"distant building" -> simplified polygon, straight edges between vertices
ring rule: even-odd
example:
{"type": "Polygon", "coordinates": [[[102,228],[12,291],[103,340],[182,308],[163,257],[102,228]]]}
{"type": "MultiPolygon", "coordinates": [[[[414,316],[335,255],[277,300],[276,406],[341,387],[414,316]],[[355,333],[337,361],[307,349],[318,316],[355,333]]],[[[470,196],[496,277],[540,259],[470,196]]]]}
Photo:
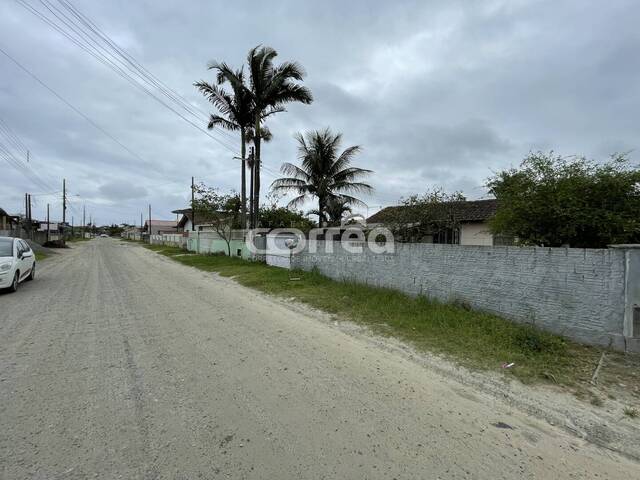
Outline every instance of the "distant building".
{"type": "Polygon", "coordinates": [[[19,229],[19,223],[20,217],[15,215],[11,215],[7,213],[4,209],[0,208],[0,236],[12,236],[8,233],[15,231],[19,229]]]}
{"type": "Polygon", "coordinates": [[[212,230],[212,222],[210,217],[196,216],[195,223],[194,226],[192,210],[190,209],[182,209],[171,211],[181,216],[177,224],[178,232],[186,232],[194,230],[199,231],[212,230]]]}
{"type": "Polygon", "coordinates": [[[149,229],[149,220],[145,221],[144,228],[144,232],[147,234],[151,233],[151,235],[166,234],[173,234],[177,233],[177,221],[173,220],[169,221],[163,220],[157,220],[151,219],[150,222],[151,224],[149,229]]]}
{"type": "MultiPolygon", "coordinates": [[[[409,231],[413,228],[420,234],[404,240],[422,243],[436,243],[470,245],[508,245],[513,243],[513,239],[493,235],[489,229],[488,221],[496,213],[498,206],[498,201],[494,199],[483,200],[448,202],[443,204],[446,215],[450,216],[452,221],[457,226],[452,228],[432,227],[420,225],[418,219],[409,226],[409,231]]],[[[403,206],[391,206],[383,209],[368,218],[367,223],[368,227],[397,225],[397,219],[401,209],[408,208],[403,206]]]]}

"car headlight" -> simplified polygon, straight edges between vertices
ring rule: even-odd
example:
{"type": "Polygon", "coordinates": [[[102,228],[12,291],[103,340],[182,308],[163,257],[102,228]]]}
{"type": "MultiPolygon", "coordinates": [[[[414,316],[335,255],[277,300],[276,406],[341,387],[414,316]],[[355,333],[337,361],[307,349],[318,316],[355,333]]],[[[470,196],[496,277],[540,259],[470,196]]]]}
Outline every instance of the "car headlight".
{"type": "Polygon", "coordinates": [[[12,265],[12,262],[6,262],[1,264],[0,265],[0,273],[2,273],[10,270],[12,265]]]}

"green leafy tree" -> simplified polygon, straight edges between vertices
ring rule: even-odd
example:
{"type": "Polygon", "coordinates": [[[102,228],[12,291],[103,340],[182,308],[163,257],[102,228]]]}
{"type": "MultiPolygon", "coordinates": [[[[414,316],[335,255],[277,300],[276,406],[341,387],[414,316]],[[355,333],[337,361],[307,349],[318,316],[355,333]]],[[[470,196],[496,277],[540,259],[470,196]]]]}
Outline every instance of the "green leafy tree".
{"type": "Polygon", "coordinates": [[[250,75],[250,89],[254,104],[254,136],[255,154],[253,196],[253,211],[257,213],[259,209],[259,203],[261,183],[261,146],[263,123],[264,119],[273,114],[285,111],[284,106],[292,102],[311,103],[313,99],[310,90],[296,82],[301,81],[304,76],[304,70],[300,65],[294,62],[285,62],[279,65],[273,63],[277,53],[273,48],[262,46],[257,46],[249,51],[247,58],[250,75]]]}
{"type": "Polygon", "coordinates": [[[345,205],[366,205],[360,200],[352,195],[358,193],[370,194],[373,189],[369,184],[359,181],[373,171],[351,166],[352,160],[362,149],[358,146],[351,146],[340,152],[342,134],[334,134],[328,128],[321,131],[311,131],[304,135],[299,132],[296,136],[299,145],[298,150],[301,167],[287,162],[281,166],[281,172],[288,176],[276,180],[271,184],[272,191],[282,193],[293,192],[297,195],[289,203],[290,208],[301,205],[307,198],[316,197],[318,204],[319,225],[324,225],[327,217],[327,208],[330,202],[340,202],[345,205]]]}
{"type": "Polygon", "coordinates": [[[314,222],[307,218],[302,211],[298,211],[287,207],[280,206],[278,204],[282,197],[274,193],[270,193],[267,197],[264,205],[260,208],[259,217],[259,227],[272,229],[277,228],[295,228],[307,232],[316,226],[314,222]]]}
{"type": "Polygon", "coordinates": [[[202,219],[202,223],[206,223],[226,242],[228,255],[231,255],[230,250],[230,242],[232,238],[232,233],[234,229],[241,228],[241,198],[235,193],[225,194],[214,188],[201,183],[195,187],[196,197],[193,203],[193,207],[197,218],[202,219]]]}
{"type": "Polygon", "coordinates": [[[388,217],[382,220],[394,233],[399,241],[420,241],[424,236],[440,234],[442,232],[452,232],[459,229],[461,221],[458,217],[459,203],[467,200],[460,191],[449,193],[442,188],[436,188],[423,194],[415,194],[401,200],[400,205],[389,210],[388,217]]]}
{"type": "Polygon", "coordinates": [[[611,244],[640,242],[640,171],[637,166],[631,165],[628,156],[624,154],[615,154],[606,163],[599,163],[580,157],[565,158],[554,154],[538,152],[529,154],[519,167],[500,172],[488,180],[488,189],[499,201],[498,211],[489,224],[493,233],[516,236],[522,244],[553,246],[567,245],[584,248],[601,248],[611,244]]]}

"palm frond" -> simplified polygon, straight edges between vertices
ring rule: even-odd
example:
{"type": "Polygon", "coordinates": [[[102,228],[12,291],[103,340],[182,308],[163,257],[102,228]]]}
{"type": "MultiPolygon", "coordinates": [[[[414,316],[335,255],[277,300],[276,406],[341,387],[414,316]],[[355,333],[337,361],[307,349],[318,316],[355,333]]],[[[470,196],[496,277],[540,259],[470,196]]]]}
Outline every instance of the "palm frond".
{"type": "Polygon", "coordinates": [[[332,189],[337,192],[343,192],[364,193],[369,194],[373,192],[373,188],[369,184],[358,182],[340,182],[332,185],[332,189]]]}
{"type": "Polygon", "coordinates": [[[343,195],[345,194],[339,195],[339,198],[347,204],[350,205],[365,207],[367,206],[367,204],[361,200],[355,197],[349,195],[345,195],[343,195]]]}
{"type": "Polygon", "coordinates": [[[330,174],[332,180],[336,183],[347,182],[351,182],[359,179],[363,177],[367,176],[373,172],[370,170],[363,169],[356,167],[350,167],[335,173],[330,174]]]}
{"type": "Polygon", "coordinates": [[[238,131],[241,127],[236,123],[232,122],[221,116],[211,114],[207,128],[211,130],[216,126],[219,126],[225,129],[233,131],[238,131]]]}
{"type": "Polygon", "coordinates": [[[297,208],[303,204],[307,200],[307,196],[305,195],[299,195],[288,202],[287,207],[292,208],[297,208]]]}
{"type": "Polygon", "coordinates": [[[355,156],[362,151],[361,147],[356,145],[346,148],[338,157],[332,166],[331,173],[336,174],[339,172],[348,168],[354,156],[355,156]]]}
{"type": "Polygon", "coordinates": [[[370,174],[371,170],[350,166],[352,158],[362,150],[359,146],[351,146],[338,154],[342,138],[341,134],[333,134],[330,129],[321,130],[295,134],[298,145],[298,157],[301,162],[300,166],[285,162],[281,167],[281,172],[288,177],[276,180],[272,184],[272,188],[281,191],[296,191],[301,195],[312,195],[318,197],[328,213],[331,204],[334,213],[339,210],[343,213],[351,205],[365,205],[362,201],[350,194],[358,193],[369,194],[374,190],[370,185],[359,180],[370,174]]]}
{"type": "Polygon", "coordinates": [[[280,171],[284,174],[308,182],[311,178],[308,172],[301,168],[296,165],[286,162],[281,165],[280,171]]]}

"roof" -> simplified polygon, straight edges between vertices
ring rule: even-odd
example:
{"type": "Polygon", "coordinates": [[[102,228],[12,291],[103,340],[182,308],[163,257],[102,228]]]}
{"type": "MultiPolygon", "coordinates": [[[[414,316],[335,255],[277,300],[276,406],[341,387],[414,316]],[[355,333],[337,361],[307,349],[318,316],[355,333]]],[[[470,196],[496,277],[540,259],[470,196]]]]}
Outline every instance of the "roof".
{"type": "Polygon", "coordinates": [[[166,227],[170,227],[175,228],[177,225],[177,221],[173,220],[169,221],[165,220],[156,220],[152,219],[149,221],[149,220],[145,220],[145,226],[149,224],[150,221],[151,226],[166,227]]]}
{"type": "MultiPolygon", "coordinates": [[[[192,213],[191,209],[185,209],[181,210],[176,210],[172,213],[181,213],[182,215],[178,224],[178,228],[183,228],[186,224],[187,220],[192,221],[192,213]]],[[[215,219],[210,215],[205,216],[201,215],[196,215],[196,225],[207,225],[212,223],[215,219]]]]}
{"type": "Polygon", "coordinates": [[[0,217],[7,217],[7,218],[15,220],[19,218],[19,216],[17,215],[12,215],[5,211],[4,209],[0,208],[0,217]]]}
{"type": "MultiPolygon", "coordinates": [[[[498,201],[495,199],[488,199],[486,200],[463,201],[455,202],[447,202],[444,204],[450,206],[452,213],[458,222],[478,222],[485,221],[492,217],[496,212],[498,207],[498,201]]],[[[367,219],[367,223],[388,223],[394,220],[399,211],[408,207],[400,206],[392,206],[385,208],[374,214],[367,219]]]]}

